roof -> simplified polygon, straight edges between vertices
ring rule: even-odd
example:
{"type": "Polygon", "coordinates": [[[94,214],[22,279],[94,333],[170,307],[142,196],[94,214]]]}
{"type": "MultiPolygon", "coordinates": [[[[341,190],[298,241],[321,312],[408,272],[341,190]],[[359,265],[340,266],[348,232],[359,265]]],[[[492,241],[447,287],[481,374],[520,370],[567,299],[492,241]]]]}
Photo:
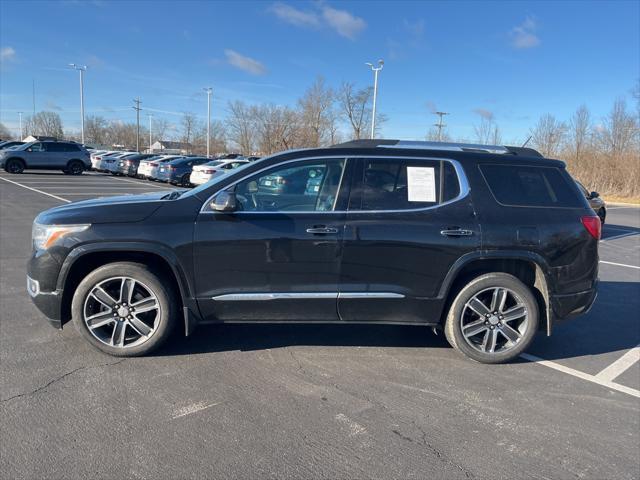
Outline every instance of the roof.
{"type": "Polygon", "coordinates": [[[389,139],[363,139],[361,140],[355,140],[335,145],[331,148],[395,148],[425,150],[434,150],[457,151],[479,153],[506,154],[512,155],[536,157],[544,157],[539,152],[531,148],[497,145],[475,144],[444,142],[395,140],[389,139]]]}
{"type": "Polygon", "coordinates": [[[161,144],[163,148],[170,149],[189,149],[193,146],[189,143],[183,142],[170,141],[160,140],[157,142],[161,144]]]}

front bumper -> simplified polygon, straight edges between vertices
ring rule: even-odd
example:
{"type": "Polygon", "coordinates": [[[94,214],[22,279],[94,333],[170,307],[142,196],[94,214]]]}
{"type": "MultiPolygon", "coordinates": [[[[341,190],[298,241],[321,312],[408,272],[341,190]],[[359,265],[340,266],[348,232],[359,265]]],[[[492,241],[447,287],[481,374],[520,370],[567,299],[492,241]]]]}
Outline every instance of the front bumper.
{"type": "Polygon", "coordinates": [[[62,304],[62,292],[57,290],[50,292],[42,291],[40,288],[40,284],[38,281],[27,276],[27,290],[33,302],[36,306],[48,319],[52,326],[59,329],[62,328],[61,308],[62,304]]]}

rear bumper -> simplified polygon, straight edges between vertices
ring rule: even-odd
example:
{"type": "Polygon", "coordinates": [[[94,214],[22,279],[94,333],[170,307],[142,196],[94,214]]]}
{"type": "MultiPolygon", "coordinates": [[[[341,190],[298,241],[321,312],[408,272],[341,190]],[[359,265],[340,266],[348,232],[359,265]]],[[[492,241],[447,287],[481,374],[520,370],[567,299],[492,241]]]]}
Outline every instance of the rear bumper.
{"type": "Polygon", "coordinates": [[[554,295],[550,295],[550,302],[554,320],[563,320],[573,318],[586,313],[590,310],[597,296],[597,282],[594,288],[587,290],[570,294],[554,295]]]}

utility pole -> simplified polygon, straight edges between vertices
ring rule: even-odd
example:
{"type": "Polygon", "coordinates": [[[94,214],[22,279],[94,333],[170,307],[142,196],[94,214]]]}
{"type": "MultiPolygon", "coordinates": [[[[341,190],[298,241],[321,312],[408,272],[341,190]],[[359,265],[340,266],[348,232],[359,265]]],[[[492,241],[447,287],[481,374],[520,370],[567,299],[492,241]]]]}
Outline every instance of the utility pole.
{"type": "Polygon", "coordinates": [[[443,123],[443,118],[445,115],[449,115],[449,113],[448,112],[436,111],[438,112],[434,112],[434,114],[439,116],[439,122],[433,125],[438,128],[438,141],[442,141],[442,129],[447,126],[443,123]]]}
{"type": "Polygon", "coordinates": [[[32,79],[32,93],[33,111],[33,120],[35,120],[35,115],[36,111],[35,104],[35,79],[32,79]]]}
{"type": "Polygon", "coordinates": [[[366,63],[371,69],[374,73],[374,91],[372,112],[371,131],[370,139],[374,139],[375,133],[376,110],[377,98],[377,93],[378,75],[379,71],[383,69],[384,62],[381,58],[378,62],[378,67],[374,67],[374,65],[370,63],[366,63]]]}
{"type": "Polygon", "coordinates": [[[152,137],[152,119],[153,115],[152,114],[148,114],[149,122],[149,145],[148,152],[146,153],[151,153],[152,137]]]}
{"type": "Polygon", "coordinates": [[[211,101],[212,87],[207,87],[203,89],[207,94],[207,157],[211,156],[210,155],[210,137],[211,117],[211,101]]]}
{"type": "Polygon", "coordinates": [[[20,135],[19,140],[21,140],[24,138],[22,124],[22,112],[18,112],[19,116],[19,123],[20,135]]]}
{"type": "Polygon", "coordinates": [[[140,150],[139,146],[140,142],[139,136],[140,134],[140,109],[141,111],[140,104],[141,102],[138,96],[137,98],[132,101],[136,104],[133,108],[136,112],[137,131],[136,132],[136,151],[139,152],[140,150]]]}
{"type": "Polygon", "coordinates": [[[83,145],[85,142],[84,119],[85,118],[84,113],[84,104],[83,81],[83,76],[88,66],[73,64],[73,63],[68,65],[78,71],[80,75],[80,93],[81,115],[81,141],[83,145]]]}

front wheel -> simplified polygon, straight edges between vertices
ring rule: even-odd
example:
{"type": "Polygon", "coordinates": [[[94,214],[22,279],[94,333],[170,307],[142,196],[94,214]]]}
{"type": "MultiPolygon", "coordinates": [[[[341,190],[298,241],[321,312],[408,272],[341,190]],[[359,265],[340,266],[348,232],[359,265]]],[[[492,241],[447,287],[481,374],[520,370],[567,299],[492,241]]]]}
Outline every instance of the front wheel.
{"type": "Polygon", "coordinates": [[[19,159],[10,159],[6,162],[5,167],[5,171],[12,174],[18,174],[23,173],[25,166],[23,161],[19,159]]]}
{"type": "Polygon", "coordinates": [[[144,355],[157,348],[167,340],[175,323],[176,315],[178,310],[174,292],[166,287],[169,283],[145,265],[127,262],[119,262],[100,267],[89,274],[78,286],[72,300],[72,316],[76,327],[93,346],[111,355],[127,357],[144,355]]]}
{"type": "Polygon", "coordinates": [[[504,273],[489,273],[476,278],[463,287],[452,303],[445,325],[445,334],[448,341],[454,348],[473,360],[483,363],[503,363],[515,359],[531,344],[538,328],[539,314],[537,302],[530,288],[514,276],[504,273]]]}

